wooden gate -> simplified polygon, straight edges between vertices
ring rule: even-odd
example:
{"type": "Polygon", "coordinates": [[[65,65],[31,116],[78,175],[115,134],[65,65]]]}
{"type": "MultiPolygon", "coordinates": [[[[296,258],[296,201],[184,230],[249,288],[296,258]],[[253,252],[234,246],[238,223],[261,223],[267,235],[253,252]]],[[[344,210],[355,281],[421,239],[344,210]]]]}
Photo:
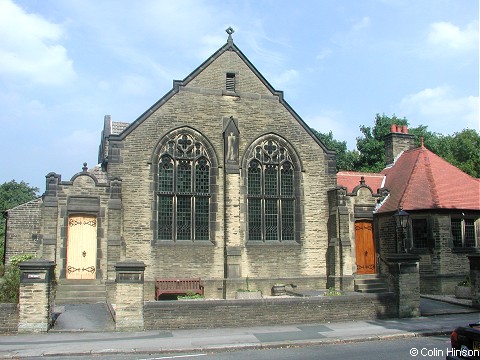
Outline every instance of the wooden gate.
{"type": "Polygon", "coordinates": [[[82,215],[69,216],[67,239],[67,268],[66,275],[67,279],[95,279],[96,275],[97,241],[97,221],[96,216],[82,215]]]}
{"type": "Polygon", "coordinates": [[[373,234],[373,227],[371,221],[359,221],[355,223],[355,236],[356,254],[356,258],[357,274],[376,274],[376,255],[373,234]]]}

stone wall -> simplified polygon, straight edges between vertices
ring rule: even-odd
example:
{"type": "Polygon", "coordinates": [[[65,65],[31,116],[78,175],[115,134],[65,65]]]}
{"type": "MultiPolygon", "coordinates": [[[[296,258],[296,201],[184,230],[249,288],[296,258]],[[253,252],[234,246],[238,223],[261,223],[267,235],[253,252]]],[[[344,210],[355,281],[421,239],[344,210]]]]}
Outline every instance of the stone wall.
{"type": "MultiPolygon", "coordinates": [[[[454,249],[452,245],[450,226],[450,214],[446,213],[425,212],[419,213],[411,212],[410,215],[417,218],[424,218],[428,219],[429,234],[432,238],[434,247],[426,249],[409,249],[409,253],[414,254],[419,256],[420,289],[421,294],[453,294],[455,286],[458,282],[464,280],[469,271],[469,263],[466,255],[475,251],[475,249],[454,249]]],[[[382,214],[376,216],[376,239],[380,249],[380,257],[381,273],[388,273],[388,268],[384,259],[389,255],[397,253],[399,248],[399,241],[397,237],[395,221],[391,214],[382,214]]],[[[407,231],[409,237],[407,243],[411,243],[411,234],[407,231]]]]}
{"type": "Polygon", "coordinates": [[[320,323],[396,317],[395,300],[393,294],[353,294],[344,296],[301,298],[282,298],[255,300],[216,300],[194,301],[167,301],[145,302],[145,330],[195,328],[233,327],[267,325],[313,323],[320,323]]]}
{"type": "Polygon", "coordinates": [[[41,244],[42,240],[41,233],[41,213],[42,199],[39,198],[18,206],[8,211],[6,247],[6,263],[8,264],[11,257],[16,255],[25,254],[31,254],[38,256],[41,251],[41,244]]]}
{"type": "Polygon", "coordinates": [[[322,148],[299,118],[282,101],[281,94],[272,92],[235,51],[227,51],[199,71],[196,77],[179,85],[177,91],[144,114],[123,134],[111,137],[108,168],[109,176],[122,178],[122,201],[123,217],[121,237],[125,248],[122,258],[140,259],[146,263],[145,281],[153,281],[155,277],[199,277],[206,281],[206,293],[219,294],[226,292],[218,282],[225,278],[226,258],[232,274],[253,279],[273,277],[312,279],[316,284],[318,278],[326,276],[326,253],[328,245],[327,224],[328,210],[327,191],[335,186],[334,155],[322,148]],[[164,137],[179,129],[187,129],[206,144],[212,155],[212,188],[210,220],[210,241],[183,241],[173,242],[156,240],[156,223],[155,152],[164,137]],[[296,241],[255,244],[247,240],[246,194],[244,160],[249,147],[260,138],[269,134],[284,140],[299,160],[297,171],[299,187],[296,198],[297,204],[296,241]],[[238,150],[240,162],[239,174],[229,174],[227,179],[224,168],[224,120],[231,117],[235,119],[239,129],[238,150]],[[225,75],[228,71],[236,73],[236,93],[225,94],[225,75]],[[209,284],[214,284],[214,288],[208,288],[209,284]]]}
{"type": "Polygon", "coordinates": [[[17,304],[3,303],[0,306],[0,334],[11,333],[17,333],[18,329],[19,315],[18,306],[17,304]]]}

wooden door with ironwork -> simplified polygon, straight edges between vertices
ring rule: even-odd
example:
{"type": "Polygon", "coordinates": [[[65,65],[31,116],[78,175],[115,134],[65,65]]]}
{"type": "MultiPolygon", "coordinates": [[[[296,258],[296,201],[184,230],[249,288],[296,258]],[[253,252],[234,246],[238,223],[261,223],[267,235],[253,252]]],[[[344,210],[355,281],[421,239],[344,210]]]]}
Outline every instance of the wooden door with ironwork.
{"type": "Polygon", "coordinates": [[[67,268],[66,275],[67,279],[95,279],[96,275],[97,240],[97,221],[96,216],[82,215],[69,216],[67,238],[67,268]]]}
{"type": "Polygon", "coordinates": [[[376,255],[374,243],[373,232],[373,225],[371,221],[359,221],[355,223],[355,235],[356,257],[357,274],[376,274],[376,255]]]}

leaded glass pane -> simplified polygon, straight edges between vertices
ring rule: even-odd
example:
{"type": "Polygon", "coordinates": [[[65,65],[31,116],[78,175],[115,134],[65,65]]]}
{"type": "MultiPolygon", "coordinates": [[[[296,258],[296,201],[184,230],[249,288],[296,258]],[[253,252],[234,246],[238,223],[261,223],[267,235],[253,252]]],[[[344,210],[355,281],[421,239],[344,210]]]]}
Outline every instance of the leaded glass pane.
{"type": "Polygon", "coordinates": [[[279,240],[278,233],[278,212],[277,199],[265,199],[265,240],[279,240]]]}
{"type": "Polygon", "coordinates": [[[464,222],[465,226],[464,227],[464,235],[465,233],[464,240],[464,246],[467,247],[474,247],[476,246],[475,241],[475,227],[474,220],[472,219],[465,219],[464,222]]]}
{"type": "Polygon", "coordinates": [[[204,194],[209,193],[209,167],[208,163],[205,158],[200,158],[196,163],[196,167],[195,172],[196,170],[195,179],[195,192],[204,194]]]}
{"type": "Polygon", "coordinates": [[[427,248],[428,246],[427,220],[425,219],[412,219],[412,228],[413,242],[413,246],[416,248],[427,248]]]}
{"type": "Polygon", "coordinates": [[[191,175],[192,177],[191,171],[192,173],[191,166],[191,162],[186,160],[182,160],[178,162],[177,173],[177,191],[183,193],[187,192],[191,192],[191,175]]]}
{"type": "Polygon", "coordinates": [[[249,198],[248,201],[248,213],[249,217],[248,224],[249,240],[257,240],[262,241],[262,222],[261,203],[260,199],[249,198]]]}
{"type": "Polygon", "coordinates": [[[159,165],[158,188],[159,192],[173,192],[173,183],[174,175],[173,160],[168,156],[163,156],[161,160],[159,165]]]}
{"type": "Polygon", "coordinates": [[[274,195],[272,196],[278,195],[278,188],[277,181],[278,173],[277,166],[275,165],[267,165],[266,169],[265,170],[265,195],[274,195]]]}
{"type": "Polygon", "coordinates": [[[209,240],[209,197],[197,197],[195,200],[195,240],[209,240]]]}
{"type": "Polygon", "coordinates": [[[191,197],[185,196],[178,196],[177,199],[177,240],[192,240],[191,231],[191,197]]]}
{"type": "Polygon", "coordinates": [[[251,195],[260,195],[261,193],[261,171],[260,164],[256,161],[251,161],[248,170],[248,194],[251,195]]]}
{"type": "Polygon", "coordinates": [[[461,219],[457,219],[453,218],[452,220],[451,218],[451,226],[452,238],[454,247],[462,247],[462,228],[461,219]]]}
{"type": "Polygon", "coordinates": [[[191,134],[186,131],[173,133],[160,149],[161,158],[158,167],[158,228],[157,233],[159,239],[188,240],[198,240],[209,239],[210,165],[207,148],[191,134]]]}
{"type": "Polygon", "coordinates": [[[291,164],[290,163],[286,163],[282,165],[281,176],[281,195],[286,196],[293,196],[293,178],[294,174],[293,173],[293,168],[291,164]]]}
{"type": "Polygon", "coordinates": [[[163,240],[173,240],[173,196],[168,196],[160,195],[158,198],[158,239],[163,240]]]}
{"type": "Polygon", "coordinates": [[[294,200],[282,200],[282,240],[294,240],[294,200]]]}

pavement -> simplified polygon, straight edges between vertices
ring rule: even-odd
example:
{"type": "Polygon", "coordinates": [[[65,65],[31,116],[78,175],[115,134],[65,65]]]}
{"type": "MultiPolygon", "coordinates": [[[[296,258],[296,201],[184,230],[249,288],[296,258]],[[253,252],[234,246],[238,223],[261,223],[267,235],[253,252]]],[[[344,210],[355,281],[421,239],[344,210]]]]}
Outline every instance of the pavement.
{"type": "Polygon", "coordinates": [[[115,332],[110,319],[103,317],[108,310],[103,303],[88,309],[89,315],[85,315],[86,308],[79,305],[66,305],[62,308],[54,329],[45,334],[20,334],[0,336],[0,358],[22,358],[48,356],[59,356],[117,354],[142,354],[211,351],[299,346],[367,341],[379,339],[389,339],[439,335],[449,335],[457,326],[480,321],[480,311],[471,307],[471,301],[459,301],[451,297],[425,296],[421,300],[422,317],[412,318],[356,321],[325,323],[228,328],[127,332],[115,332]]]}

